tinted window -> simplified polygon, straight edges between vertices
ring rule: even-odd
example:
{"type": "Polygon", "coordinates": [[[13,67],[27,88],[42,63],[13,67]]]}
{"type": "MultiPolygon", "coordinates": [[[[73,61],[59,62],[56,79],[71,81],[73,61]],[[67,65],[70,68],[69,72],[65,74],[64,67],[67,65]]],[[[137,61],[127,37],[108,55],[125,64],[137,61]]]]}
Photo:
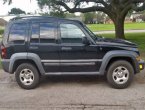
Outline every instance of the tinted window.
{"type": "Polygon", "coordinates": [[[57,26],[56,28],[55,24],[51,23],[40,23],[40,43],[54,43],[56,39],[56,37],[57,35],[56,36],[57,30],[57,26]]]}
{"type": "Polygon", "coordinates": [[[23,44],[25,39],[25,37],[27,33],[26,28],[27,30],[27,24],[21,23],[16,23],[18,24],[13,24],[10,31],[9,36],[9,40],[7,40],[11,43],[19,44],[23,44]]]}
{"type": "Polygon", "coordinates": [[[32,32],[31,39],[31,43],[39,43],[39,32],[40,34],[39,29],[39,23],[32,23],[32,32]]]}
{"type": "Polygon", "coordinates": [[[85,35],[79,27],[73,24],[60,24],[61,38],[62,42],[65,43],[82,43],[82,38],[86,36],[85,35]]]}

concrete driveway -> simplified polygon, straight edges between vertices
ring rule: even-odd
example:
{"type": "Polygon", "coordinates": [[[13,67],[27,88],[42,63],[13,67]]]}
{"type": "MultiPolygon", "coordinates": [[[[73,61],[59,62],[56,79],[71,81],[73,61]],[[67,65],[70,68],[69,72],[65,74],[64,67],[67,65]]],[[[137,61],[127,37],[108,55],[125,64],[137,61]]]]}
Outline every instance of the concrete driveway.
{"type": "Polygon", "coordinates": [[[134,81],[130,87],[126,89],[119,90],[109,87],[107,83],[103,77],[87,76],[53,76],[45,78],[43,78],[39,87],[35,89],[31,90],[26,90],[19,88],[19,87],[15,81],[14,76],[15,75],[10,75],[6,73],[1,70],[0,73],[0,110],[113,110],[145,110],[145,71],[144,71],[140,74],[136,75],[134,81]]]}

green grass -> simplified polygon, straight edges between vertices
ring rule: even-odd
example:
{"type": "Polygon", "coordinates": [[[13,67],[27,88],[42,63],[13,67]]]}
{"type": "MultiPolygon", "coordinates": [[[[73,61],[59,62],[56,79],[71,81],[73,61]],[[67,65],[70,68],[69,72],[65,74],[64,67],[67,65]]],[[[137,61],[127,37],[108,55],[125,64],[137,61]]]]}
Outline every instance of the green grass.
{"type": "MultiPolygon", "coordinates": [[[[114,30],[114,24],[90,24],[86,26],[88,27],[88,28],[94,32],[97,31],[101,31],[108,30],[106,31],[113,30],[114,30]]],[[[125,30],[141,30],[145,29],[145,22],[143,23],[126,23],[125,26],[125,30]]]]}
{"type": "MultiPolygon", "coordinates": [[[[141,53],[141,55],[145,61],[145,33],[128,33],[124,36],[126,36],[126,39],[137,44],[141,53]]],[[[115,35],[113,34],[102,34],[103,37],[111,38],[115,38],[115,35]]]]}
{"type": "Polygon", "coordinates": [[[0,34],[1,36],[4,32],[4,30],[0,30],[0,34]]]}
{"type": "Polygon", "coordinates": [[[0,29],[4,29],[5,27],[4,26],[0,26],[0,29]]]}
{"type": "Polygon", "coordinates": [[[4,27],[1,27],[0,25],[0,37],[1,39],[3,32],[4,34],[4,27]]]}

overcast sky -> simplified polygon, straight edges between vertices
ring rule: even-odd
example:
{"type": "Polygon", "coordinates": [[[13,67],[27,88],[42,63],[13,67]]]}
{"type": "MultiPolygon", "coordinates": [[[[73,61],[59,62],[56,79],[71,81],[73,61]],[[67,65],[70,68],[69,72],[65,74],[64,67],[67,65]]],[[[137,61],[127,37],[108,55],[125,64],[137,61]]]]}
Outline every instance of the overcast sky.
{"type": "Polygon", "coordinates": [[[35,0],[31,0],[31,3],[30,0],[13,0],[13,3],[11,5],[3,4],[3,0],[0,0],[0,15],[4,15],[8,14],[9,11],[13,8],[19,8],[25,11],[26,12],[33,12],[34,14],[35,10],[39,10],[39,8],[37,4],[37,1],[35,0]]]}

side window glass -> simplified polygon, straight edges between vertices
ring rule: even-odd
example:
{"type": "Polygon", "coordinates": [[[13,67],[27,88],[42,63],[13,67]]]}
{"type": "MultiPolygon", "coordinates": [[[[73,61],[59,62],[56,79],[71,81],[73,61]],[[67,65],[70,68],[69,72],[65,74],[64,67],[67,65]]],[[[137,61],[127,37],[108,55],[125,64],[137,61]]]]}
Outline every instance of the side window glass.
{"type": "Polygon", "coordinates": [[[23,23],[15,23],[17,24],[13,24],[11,28],[9,33],[9,37],[8,41],[9,43],[18,44],[23,44],[25,40],[25,38],[27,34],[27,24],[23,23]]]}
{"type": "Polygon", "coordinates": [[[57,31],[57,27],[52,23],[40,23],[40,43],[55,43],[56,41],[57,31]]]}
{"type": "Polygon", "coordinates": [[[85,35],[79,27],[73,24],[60,24],[61,38],[62,43],[82,43],[82,38],[86,36],[85,35]]]}
{"type": "Polygon", "coordinates": [[[39,43],[39,32],[40,34],[39,27],[39,23],[32,23],[31,30],[32,30],[31,33],[31,41],[29,42],[34,43],[39,43]]]}

